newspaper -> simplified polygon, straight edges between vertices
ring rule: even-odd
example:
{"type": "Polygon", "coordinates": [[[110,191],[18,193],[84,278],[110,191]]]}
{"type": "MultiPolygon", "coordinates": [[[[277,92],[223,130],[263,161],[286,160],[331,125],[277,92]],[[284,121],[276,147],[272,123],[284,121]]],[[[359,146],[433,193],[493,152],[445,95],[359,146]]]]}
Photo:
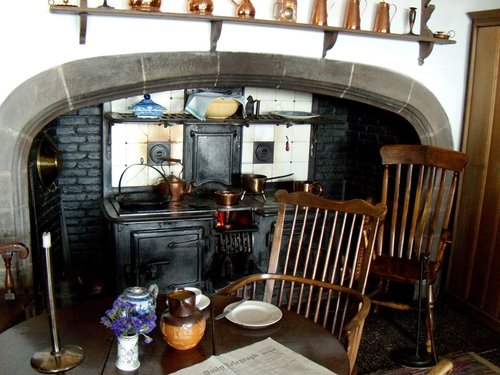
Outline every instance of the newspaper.
{"type": "Polygon", "coordinates": [[[335,373],[280,344],[271,338],[268,338],[261,341],[245,347],[217,356],[212,356],[203,362],[178,371],[173,374],[178,375],[264,375],[279,375],[283,374],[290,375],[302,375],[306,374],[323,375],[336,375],[335,373]]]}

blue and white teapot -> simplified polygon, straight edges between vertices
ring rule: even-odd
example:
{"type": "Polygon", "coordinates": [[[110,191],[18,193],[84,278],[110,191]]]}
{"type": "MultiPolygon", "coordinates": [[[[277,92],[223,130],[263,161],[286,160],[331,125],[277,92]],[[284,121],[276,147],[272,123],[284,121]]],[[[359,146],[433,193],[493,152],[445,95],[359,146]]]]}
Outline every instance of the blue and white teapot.
{"type": "Polygon", "coordinates": [[[137,286],[126,288],[123,292],[119,297],[121,300],[126,301],[135,305],[137,311],[141,310],[146,311],[156,311],[156,300],[158,293],[158,287],[156,284],[152,284],[148,288],[137,286]]]}

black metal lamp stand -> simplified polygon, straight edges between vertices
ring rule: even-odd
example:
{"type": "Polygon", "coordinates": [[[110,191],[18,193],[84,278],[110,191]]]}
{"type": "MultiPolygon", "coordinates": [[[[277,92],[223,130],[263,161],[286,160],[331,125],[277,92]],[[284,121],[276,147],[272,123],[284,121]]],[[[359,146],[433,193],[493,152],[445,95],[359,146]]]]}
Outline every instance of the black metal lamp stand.
{"type": "Polygon", "coordinates": [[[396,349],[391,352],[391,358],[397,363],[404,367],[417,368],[428,368],[435,364],[435,358],[424,349],[420,343],[422,314],[422,286],[424,278],[424,265],[426,260],[424,254],[421,254],[419,261],[419,273],[418,296],[418,304],[417,327],[415,348],[400,348],[396,349]]]}
{"type": "Polygon", "coordinates": [[[51,240],[50,231],[43,233],[43,246],[45,250],[46,276],[46,292],[47,302],[49,306],[48,316],[51,331],[52,347],[42,351],[34,353],[31,359],[31,365],[34,370],[43,373],[58,373],[67,371],[79,365],[84,360],[84,351],[81,347],[74,345],[68,345],[64,347],[60,347],[57,325],[54,296],[53,279],[50,251],[51,245],[51,240]]]}

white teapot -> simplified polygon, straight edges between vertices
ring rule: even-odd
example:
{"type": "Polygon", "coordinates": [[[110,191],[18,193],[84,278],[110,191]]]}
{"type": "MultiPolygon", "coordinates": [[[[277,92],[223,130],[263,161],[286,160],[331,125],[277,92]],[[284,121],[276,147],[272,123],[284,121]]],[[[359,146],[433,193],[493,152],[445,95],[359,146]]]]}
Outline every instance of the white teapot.
{"type": "Polygon", "coordinates": [[[158,293],[158,287],[156,284],[152,284],[148,288],[137,286],[126,288],[123,292],[119,297],[121,300],[126,301],[135,305],[137,311],[141,310],[148,311],[156,311],[156,300],[158,293]]]}

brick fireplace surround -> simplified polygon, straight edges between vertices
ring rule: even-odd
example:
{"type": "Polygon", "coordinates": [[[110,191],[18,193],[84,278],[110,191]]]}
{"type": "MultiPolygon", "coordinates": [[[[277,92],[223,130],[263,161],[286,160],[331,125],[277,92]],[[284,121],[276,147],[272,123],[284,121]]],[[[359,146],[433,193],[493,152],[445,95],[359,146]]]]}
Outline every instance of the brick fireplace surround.
{"type": "MultiPolygon", "coordinates": [[[[0,172],[0,184],[2,191],[0,198],[0,235],[3,241],[20,241],[30,246],[30,229],[28,179],[28,158],[34,137],[50,122],[61,115],[80,108],[128,96],[140,95],[145,91],[152,92],[195,87],[242,87],[247,86],[295,90],[348,99],[371,105],[400,115],[413,126],[423,144],[453,148],[451,129],[446,113],[434,95],[424,86],[409,77],[379,67],[346,62],[281,55],[220,52],[188,52],[170,53],[148,53],[90,58],[66,63],[41,73],[18,86],[0,106],[0,157],[3,162],[0,172]]],[[[16,265],[20,287],[32,285],[31,258],[16,265]]],[[[0,278],[3,279],[4,270],[0,267],[0,278]]]]}

